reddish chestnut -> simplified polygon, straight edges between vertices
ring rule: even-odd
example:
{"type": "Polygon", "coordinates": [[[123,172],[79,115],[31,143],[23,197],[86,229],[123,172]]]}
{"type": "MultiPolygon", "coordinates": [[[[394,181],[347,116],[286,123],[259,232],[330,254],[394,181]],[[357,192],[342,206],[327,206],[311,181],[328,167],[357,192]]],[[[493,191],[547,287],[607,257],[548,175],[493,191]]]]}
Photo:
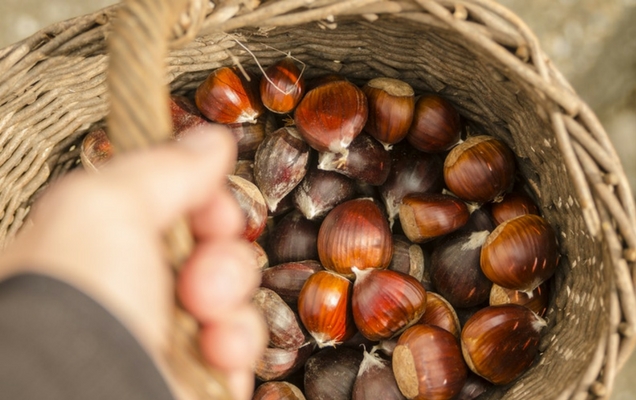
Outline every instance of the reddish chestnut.
{"type": "Polygon", "coordinates": [[[195,127],[202,125],[210,125],[210,122],[203,118],[196,106],[188,97],[174,95],[170,97],[170,111],[173,131],[172,133],[174,139],[179,140],[184,132],[195,127]]]}
{"type": "Polygon", "coordinates": [[[449,332],[436,326],[417,324],[406,330],[400,337],[392,356],[393,370],[399,387],[403,395],[409,399],[451,399],[460,392],[467,378],[467,371],[457,339],[449,332]]]}
{"type": "Polygon", "coordinates": [[[263,232],[265,228],[268,214],[264,198],[256,185],[238,176],[233,175],[229,175],[227,185],[231,193],[236,200],[245,217],[245,227],[242,234],[243,239],[251,242],[257,239],[263,232]]]}
{"type": "Polygon", "coordinates": [[[399,215],[401,226],[406,236],[413,242],[418,243],[422,243],[434,238],[447,234],[456,230],[466,224],[470,216],[468,208],[464,202],[450,195],[438,194],[412,194],[404,197],[399,209],[399,215]]]}
{"type": "Polygon", "coordinates": [[[353,286],[350,281],[341,275],[328,271],[319,271],[310,276],[305,283],[298,298],[298,313],[305,327],[316,341],[318,347],[335,346],[351,337],[356,331],[351,312],[350,294],[353,286]]]}
{"type": "Polygon", "coordinates": [[[424,313],[418,322],[418,324],[426,324],[436,326],[448,331],[457,338],[459,338],[461,327],[459,319],[453,307],[445,298],[438,294],[431,291],[427,292],[426,309],[424,313]]]}
{"type": "Polygon", "coordinates": [[[262,102],[266,108],[276,113],[287,113],[292,111],[299,102],[304,94],[305,88],[305,82],[302,76],[302,71],[289,56],[268,67],[260,83],[260,93],[262,102]]]}
{"type": "Polygon", "coordinates": [[[80,154],[82,163],[85,169],[95,171],[99,168],[107,163],[114,156],[114,149],[104,129],[98,129],[88,133],[84,138],[81,145],[81,150],[80,154]]]}
{"type": "Polygon", "coordinates": [[[261,286],[268,288],[274,291],[286,302],[295,306],[298,300],[299,295],[302,288],[307,279],[314,273],[323,270],[322,266],[317,261],[311,260],[292,262],[280,264],[267,269],[262,272],[261,282],[261,286]]]}
{"type": "Polygon", "coordinates": [[[515,304],[490,306],[483,309],[474,314],[466,323],[461,333],[461,343],[463,355],[470,369],[478,375],[495,384],[504,385],[514,381],[533,364],[538,353],[538,346],[542,329],[546,326],[546,322],[528,308],[515,304]]]}
{"type": "Polygon", "coordinates": [[[262,384],[257,388],[253,395],[252,400],[306,400],[306,398],[298,387],[288,382],[282,381],[270,381],[262,384]]]}
{"type": "Polygon", "coordinates": [[[362,89],[366,95],[368,100],[369,116],[365,127],[365,131],[386,146],[397,143],[404,139],[408,133],[413,117],[415,102],[413,89],[408,83],[394,78],[381,77],[370,80],[362,89]]]}
{"type": "Polygon", "coordinates": [[[503,222],[521,215],[530,214],[539,215],[539,209],[529,195],[520,191],[516,191],[505,194],[500,202],[494,202],[491,206],[491,214],[496,224],[501,224],[503,222]]]}
{"type": "Polygon", "coordinates": [[[526,291],[531,291],[552,276],[557,267],[559,258],[558,251],[558,245],[554,230],[545,219],[537,215],[527,214],[508,220],[497,227],[488,237],[482,248],[480,259],[481,268],[484,274],[493,282],[505,288],[526,291]]]}
{"type": "Polygon", "coordinates": [[[401,332],[409,326],[417,322],[424,313],[426,306],[427,294],[421,283],[416,279],[409,275],[389,270],[370,269],[360,270],[353,268],[356,278],[354,282],[352,300],[352,310],[355,323],[359,331],[367,338],[373,341],[389,338],[401,332]]]}
{"type": "Polygon", "coordinates": [[[355,267],[361,270],[372,268],[384,269],[388,267],[393,253],[393,242],[387,219],[378,206],[372,199],[365,198],[347,201],[332,209],[322,223],[318,235],[318,252],[321,263],[326,269],[334,271],[349,277],[353,276],[352,268],[355,267]]]}
{"type": "Polygon", "coordinates": [[[355,137],[362,131],[368,117],[367,99],[363,92],[355,85],[345,80],[337,80],[323,84],[308,92],[298,105],[295,111],[294,120],[298,130],[307,143],[313,148],[321,152],[329,152],[346,154],[348,147],[355,137]]]}
{"type": "Polygon", "coordinates": [[[195,101],[198,109],[209,119],[215,122],[225,124],[243,123],[247,122],[254,123],[264,110],[258,91],[253,83],[243,76],[237,67],[222,67],[212,72],[198,88],[195,94],[195,101]]]}
{"type": "Polygon", "coordinates": [[[514,155],[508,146],[501,141],[491,136],[481,135],[471,137],[451,150],[444,163],[444,177],[447,187],[456,195],[465,201],[480,202],[488,202],[501,195],[513,185],[515,174],[515,162],[514,155]]]}
{"type": "Polygon", "coordinates": [[[548,285],[544,282],[531,292],[513,290],[504,288],[498,285],[493,285],[490,292],[489,304],[492,305],[509,304],[509,303],[522,305],[530,309],[542,318],[546,313],[549,301],[548,291],[548,285]]]}
{"type": "Polygon", "coordinates": [[[452,104],[440,96],[431,94],[419,97],[415,105],[413,120],[406,138],[413,147],[421,151],[428,152],[442,152],[448,150],[459,141],[461,133],[461,119],[459,114],[452,104]]]}

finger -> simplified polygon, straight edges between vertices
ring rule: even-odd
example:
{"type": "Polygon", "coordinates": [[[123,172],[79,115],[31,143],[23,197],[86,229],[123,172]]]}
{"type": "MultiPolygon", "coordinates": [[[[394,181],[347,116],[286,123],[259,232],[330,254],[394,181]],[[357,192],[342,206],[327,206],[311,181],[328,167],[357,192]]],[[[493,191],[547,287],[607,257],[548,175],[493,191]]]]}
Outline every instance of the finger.
{"type": "Polygon", "coordinates": [[[267,344],[268,337],[264,320],[260,313],[250,304],[246,304],[223,319],[212,324],[203,325],[199,335],[201,353],[209,363],[224,371],[238,371],[251,368],[262,355],[267,344]]]}
{"type": "Polygon", "coordinates": [[[260,275],[252,249],[247,243],[238,241],[216,241],[199,245],[184,266],[177,279],[177,290],[179,298],[185,308],[202,323],[214,322],[225,317],[243,304],[249,301],[253,292],[260,282],[260,275]]]}
{"type": "Polygon", "coordinates": [[[226,377],[228,385],[234,397],[232,398],[239,400],[250,400],[254,391],[254,373],[252,369],[248,368],[249,369],[234,370],[227,373],[226,377]]]}
{"type": "Polygon", "coordinates": [[[113,190],[124,198],[122,203],[133,202],[147,218],[161,228],[165,228],[178,217],[203,205],[221,187],[225,185],[226,176],[232,169],[237,153],[235,141],[226,128],[219,126],[206,126],[191,132],[184,139],[149,150],[122,155],[104,168],[99,176],[99,182],[109,189],[113,190]]]}
{"type": "Polygon", "coordinates": [[[195,237],[199,240],[206,240],[239,237],[245,228],[245,217],[234,197],[226,190],[222,190],[208,202],[194,212],[191,217],[191,228],[195,237]]]}

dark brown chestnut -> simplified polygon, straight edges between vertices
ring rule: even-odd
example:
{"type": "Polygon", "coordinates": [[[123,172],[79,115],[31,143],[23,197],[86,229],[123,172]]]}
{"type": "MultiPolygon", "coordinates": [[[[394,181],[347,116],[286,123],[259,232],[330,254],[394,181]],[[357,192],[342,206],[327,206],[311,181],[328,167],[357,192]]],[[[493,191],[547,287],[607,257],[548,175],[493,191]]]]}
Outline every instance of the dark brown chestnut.
{"type": "Polygon", "coordinates": [[[263,104],[266,108],[276,113],[288,113],[292,111],[300,101],[305,92],[305,81],[301,70],[291,57],[285,57],[266,69],[260,83],[260,93],[263,104]]]}
{"type": "Polygon", "coordinates": [[[446,330],[452,334],[457,338],[459,338],[461,327],[460,322],[454,308],[445,298],[438,294],[431,291],[427,292],[426,309],[424,313],[418,322],[418,324],[426,324],[436,326],[446,330]]]}
{"type": "Polygon", "coordinates": [[[362,351],[344,347],[337,349],[323,349],[310,357],[305,366],[305,376],[304,383],[307,400],[350,400],[359,367],[363,358],[362,351]]]}
{"type": "Polygon", "coordinates": [[[248,80],[237,67],[224,67],[214,70],[197,89],[195,95],[195,103],[202,114],[212,121],[223,124],[246,123],[254,123],[264,110],[258,91],[253,82],[248,80]]]}
{"type": "Polygon", "coordinates": [[[352,400],[373,400],[377,399],[388,400],[406,400],[399,389],[392,370],[391,361],[382,359],[375,351],[368,352],[364,351],[363,359],[360,365],[353,389],[352,400]]]}
{"type": "Polygon", "coordinates": [[[265,228],[268,215],[267,206],[263,197],[256,185],[238,176],[232,175],[228,175],[227,187],[232,195],[236,200],[245,217],[245,227],[242,234],[243,239],[251,242],[257,239],[263,232],[265,228]]]}
{"type": "Polygon", "coordinates": [[[527,214],[509,220],[499,225],[488,237],[482,248],[480,259],[481,268],[484,274],[493,282],[505,288],[526,291],[531,291],[552,276],[556,269],[559,261],[558,246],[555,232],[547,220],[537,215],[527,214]]]}
{"type": "Polygon", "coordinates": [[[253,160],[237,160],[234,170],[232,174],[240,177],[252,183],[255,183],[254,174],[253,167],[254,169],[253,160]]]}
{"type": "Polygon", "coordinates": [[[546,326],[546,322],[528,308],[515,304],[486,307],[474,314],[466,323],[461,334],[461,340],[462,352],[469,367],[474,373],[497,385],[504,385],[512,382],[522,374],[533,364],[538,353],[538,346],[542,329],[546,326]]]}
{"type": "Polygon", "coordinates": [[[292,262],[280,264],[269,268],[263,271],[261,275],[261,286],[268,288],[274,291],[287,303],[296,306],[300,292],[307,279],[314,273],[323,270],[319,262],[312,260],[305,260],[307,261],[292,262]]]}
{"type": "Polygon", "coordinates": [[[413,122],[406,137],[408,142],[415,148],[421,151],[428,152],[442,152],[448,150],[459,141],[461,133],[461,119],[459,114],[453,105],[445,99],[437,95],[430,94],[420,96],[417,100],[414,111],[413,122]]]}
{"type": "Polygon", "coordinates": [[[278,208],[279,204],[303,179],[308,169],[310,150],[308,145],[299,137],[295,127],[284,127],[277,130],[265,138],[259,146],[255,156],[254,168],[255,180],[264,197],[270,211],[275,212],[278,208]]]}
{"type": "Polygon", "coordinates": [[[306,400],[306,398],[298,387],[288,382],[282,381],[270,381],[262,384],[257,388],[252,397],[252,400],[306,400]]]}
{"type": "Polygon", "coordinates": [[[447,187],[457,196],[466,201],[482,203],[493,200],[500,196],[512,186],[516,172],[514,155],[506,144],[492,136],[480,135],[467,138],[464,142],[453,148],[446,158],[444,165],[444,179],[447,187]]]}
{"type": "Polygon", "coordinates": [[[385,77],[380,77],[369,80],[361,89],[366,94],[368,101],[369,116],[365,127],[365,131],[386,146],[394,144],[399,142],[405,138],[409,131],[413,117],[415,103],[414,90],[408,83],[397,79],[385,77]]]}
{"type": "Polygon", "coordinates": [[[298,348],[308,343],[308,339],[303,331],[301,323],[296,314],[283,300],[281,297],[272,290],[262,287],[257,289],[252,299],[252,303],[265,319],[269,334],[269,347],[273,347],[291,350],[298,348]]]}
{"type": "Polygon", "coordinates": [[[496,224],[501,224],[503,222],[521,215],[530,214],[539,215],[539,209],[529,195],[520,191],[514,191],[504,195],[501,201],[492,203],[491,208],[491,215],[496,224]]]}
{"type": "Polygon", "coordinates": [[[290,262],[318,259],[318,250],[317,243],[320,224],[314,221],[307,220],[299,211],[295,210],[282,217],[274,227],[270,233],[267,247],[270,261],[274,265],[290,262]]]}
{"type": "Polygon", "coordinates": [[[377,141],[369,135],[362,133],[355,138],[348,147],[348,151],[344,154],[340,153],[324,152],[320,153],[318,168],[327,171],[335,171],[357,181],[377,186],[385,182],[390,171],[391,165],[390,153],[377,141]]]}
{"type": "Polygon", "coordinates": [[[414,150],[409,146],[401,145],[396,145],[391,152],[391,169],[387,178],[383,185],[379,187],[380,195],[385,206],[391,223],[398,213],[400,205],[404,196],[413,193],[437,193],[441,192],[443,185],[443,162],[441,158],[434,154],[428,154],[419,152],[414,150]]]}
{"type": "Polygon", "coordinates": [[[356,331],[351,310],[350,294],[352,290],[352,283],[344,277],[330,271],[319,271],[310,276],[305,283],[298,298],[298,312],[304,326],[314,339],[319,347],[336,346],[351,337],[356,331]]]}
{"type": "Polygon", "coordinates": [[[518,304],[526,307],[530,309],[538,315],[542,317],[546,314],[549,301],[549,291],[547,283],[544,282],[532,291],[527,292],[509,289],[504,288],[498,285],[493,285],[490,292],[489,303],[490,305],[511,304],[518,304]]]}
{"type": "Polygon", "coordinates": [[[480,395],[486,392],[489,388],[493,386],[492,384],[479,376],[469,371],[468,377],[462,389],[458,395],[454,400],[473,400],[478,399],[480,395]]]}
{"type": "Polygon", "coordinates": [[[254,369],[255,376],[262,381],[278,380],[283,379],[303,367],[303,366],[311,355],[313,350],[312,345],[307,345],[291,350],[276,348],[266,348],[262,356],[256,363],[254,369]]]}
{"type": "Polygon", "coordinates": [[[331,210],[322,223],[318,235],[318,256],[324,268],[353,278],[352,268],[355,267],[361,270],[372,268],[384,269],[388,267],[393,253],[393,242],[387,219],[377,204],[372,199],[365,198],[351,200],[341,204],[331,210]]]}
{"type": "Polygon", "coordinates": [[[355,137],[360,134],[366,122],[368,116],[367,99],[363,92],[355,85],[345,80],[335,80],[321,85],[308,92],[297,106],[294,116],[296,126],[301,135],[310,146],[320,152],[329,152],[346,154],[348,147],[355,137]]]}
{"type": "Polygon", "coordinates": [[[297,209],[301,211],[305,218],[312,220],[322,218],[332,209],[339,204],[354,197],[356,193],[356,188],[354,182],[345,176],[336,172],[320,170],[316,168],[310,168],[302,182],[298,185],[293,193],[293,202],[297,209]]]}
{"type": "Polygon", "coordinates": [[[238,149],[238,159],[246,159],[253,160],[256,152],[259,146],[265,138],[268,135],[276,130],[276,123],[271,113],[265,113],[258,118],[255,122],[231,124],[226,125],[230,130],[236,141],[238,149]]]}
{"type": "Polygon", "coordinates": [[[389,270],[372,269],[360,270],[354,267],[353,270],[356,276],[353,287],[353,292],[351,302],[354,321],[359,331],[367,338],[373,341],[377,341],[389,338],[400,333],[409,326],[417,322],[425,312],[427,296],[426,291],[418,280],[409,275],[389,270]]]}
{"type": "Polygon", "coordinates": [[[451,399],[460,392],[467,378],[467,369],[457,339],[450,332],[435,326],[418,324],[409,328],[400,336],[392,357],[394,375],[402,394],[409,399],[425,399],[446,400],[451,399]]]}
{"type": "Polygon", "coordinates": [[[468,221],[470,214],[468,208],[464,202],[450,195],[438,194],[411,194],[404,197],[399,209],[399,217],[401,225],[405,235],[413,242],[418,243],[422,243],[432,239],[452,232],[463,226],[468,221]]]}
{"type": "Polygon", "coordinates": [[[410,275],[420,281],[424,278],[424,273],[426,268],[425,263],[425,259],[423,251],[420,245],[410,242],[407,237],[400,235],[393,235],[394,250],[392,260],[388,267],[388,269],[410,275]]]}

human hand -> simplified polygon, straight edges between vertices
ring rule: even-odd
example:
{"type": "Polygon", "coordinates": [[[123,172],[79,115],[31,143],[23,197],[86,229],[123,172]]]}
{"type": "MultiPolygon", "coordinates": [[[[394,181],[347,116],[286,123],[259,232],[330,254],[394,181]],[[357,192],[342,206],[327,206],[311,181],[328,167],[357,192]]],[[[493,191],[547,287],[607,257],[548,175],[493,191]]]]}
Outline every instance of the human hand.
{"type": "Polygon", "coordinates": [[[174,288],[173,275],[162,256],[163,234],[181,216],[188,215],[196,242],[195,248],[178,277],[176,285],[181,302],[201,323],[201,347],[209,362],[226,374],[232,391],[237,399],[250,399],[254,380],[251,367],[265,347],[267,334],[262,319],[250,304],[251,295],[260,282],[260,275],[251,248],[239,238],[244,222],[238,206],[225,187],[225,180],[236,158],[236,147],[231,136],[220,127],[208,128],[204,131],[192,132],[179,142],[163,145],[153,149],[118,156],[95,175],[75,171],[49,188],[41,200],[37,202],[20,234],[0,259],[0,279],[19,272],[35,272],[66,281],[95,299],[120,320],[139,340],[170,379],[161,357],[168,344],[174,305],[174,288]]]}

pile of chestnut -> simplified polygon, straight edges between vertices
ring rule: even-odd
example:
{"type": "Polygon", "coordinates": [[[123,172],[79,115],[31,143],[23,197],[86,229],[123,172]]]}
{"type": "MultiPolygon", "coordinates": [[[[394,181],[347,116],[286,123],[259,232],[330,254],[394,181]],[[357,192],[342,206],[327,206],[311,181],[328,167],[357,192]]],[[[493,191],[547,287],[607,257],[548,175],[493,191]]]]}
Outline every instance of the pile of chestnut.
{"type": "Polygon", "coordinates": [[[505,143],[484,133],[466,135],[465,122],[450,102],[435,94],[416,95],[411,85],[385,76],[371,80],[361,87],[336,74],[304,82],[304,68],[288,56],[266,69],[258,79],[232,67],[216,69],[198,88],[193,99],[172,97],[172,113],[176,136],[189,127],[210,121],[228,125],[238,141],[239,153],[236,170],[227,183],[247,217],[244,238],[253,243],[262,265],[262,283],[252,302],[261,310],[269,328],[270,344],[255,368],[258,385],[252,399],[473,399],[494,384],[503,386],[515,380],[535,362],[549,298],[546,281],[553,275],[559,261],[558,244],[554,230],[519,183],[513,153],[505,143]]]}

